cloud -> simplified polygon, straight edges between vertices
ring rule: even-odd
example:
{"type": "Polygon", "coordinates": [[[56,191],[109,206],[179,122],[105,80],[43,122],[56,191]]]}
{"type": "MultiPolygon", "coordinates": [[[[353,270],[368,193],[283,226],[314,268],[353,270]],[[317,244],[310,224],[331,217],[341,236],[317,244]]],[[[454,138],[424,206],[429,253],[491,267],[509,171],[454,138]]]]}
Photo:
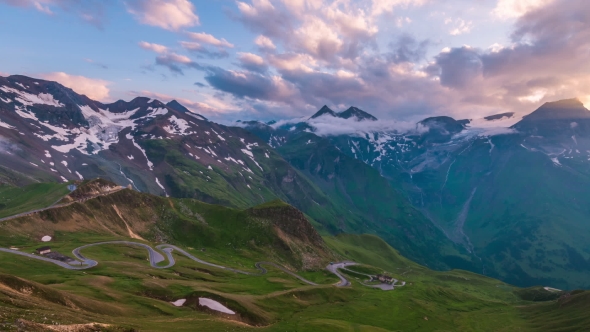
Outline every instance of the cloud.
{"type": "Polygon", "coordinates": [[[222,39],[218,39],[212,35],[210,34],[204,33],[186,32],[187,36],[194,41],[210,45],[221,48],[232,48],[235,46],[227,41],[228,40],[222,39]]]}
{"type": "Polygon", "coordinates": [[[388,13],[392,12],[396,8],[402,6],[402,7],[415,6],[421,6],[428,2],[428,0],[372,0],[372,15],[380,15],[384,13],[388,13]]]}
{"type": "Polygon", "coordinates": [[[95,79],[82,76],[69,75],[63,72],[52,72],[54,73],[41,74],[40,77],[46,80],[55,81],[75,91],[80,94],[83,94],[94,100],[103,101],[109,101],[109,90],[108,86],[112,82],[100,79],[95,79]]]}
{"type": "MultiPolygon", "coordinates": [[[[156,57],[155,64],[161,66],[166,67],[174,73],[182,75],[184,74],[183,69],[193,68],[194,69],[202,69],[202,66],[195,62],[187,56],[175,53],[167,47],[163,45],[143,41],[138,43],[140,48],[160,54],[156,57]]],[[[194,51],[194,47],[199,46],[188,45],[181,41],[183,48],[194,51]]]]}
{"type": "Polygon", "coordinates": [[[295,103],[297,91],[293,86],[278,76],[268,76],[245,71],[235,71],[227,70],[217,67],[208,67],[205,79],[213,88],[229,93],[238,98],[247,98],[256,100],[275,101],[282,101],[291,100],[295,103]]]}
{"type": "Polygon", "coordinates": [[[161,53],[166,53],[169,51],[167,47],[159,44],[144,42],[146,41],[142,41],[137,44],[143,49],[153,51],[153,52],[163,54],[161,53]]]}
{"type": "Polygon", "coordinates": [[[195,26],[200,24],[199,16],[195,13],[195,7],[191,1],[187,0],[129,0],[124,2],[128,12],[135,16],[138,21],[143,24],[159,27],[168,30],[177,31],[183,28],[195,26]]]}
{"type": "Polygon", "coordinates": [[[256,72],[260,72],[262,73],[268,70],[268,66],[265,61],[261,56],[255,54],[249,53],[243,53],[239,52],[238,55],[238,59],[241,67],[248,70],[256,72]]]}
{"type": "Polygon", "coordinates": [[[264,50],[274,50],[277,48],[276,47],[271,39],[265,36],[261,35],[256,38],[255,43],[258,47],[264,50]]]}
{"type": "Polygon", "coordinates": [[[400,133],[404,133],[417,130],[416,123],[408,121],[383,120],[371,121],[357,121],[353,118],[349,119],[343,119],[330,116],[324,116],[313,119],[305,117],[279,121],[271,126],[276,128],[292,124],[294,125],[301,122],[305,122],[309,125],[314,128],[314,133],[320,136],[356,135],[364,137],[366,133],[383,132],[390,132],[395,131],[400,133]]]}
{"type": "Polygon", "coordinates": [[[409,34],[405,33],[399,36],[395,41],[389,44],[390,52],[387,56],[395,63],[399,63],[408,62],[413,63],[420,62],[426,59],[426,54],[431,42],[428,40],[419,41],[409,34]]]}
{"type": "Polygon", "coordinates": [[[195,113],[202,114],[209,116],[219,116],[220,114],[237,112],[238,111],[233,105],[226,103],[218,98],[208,95],[202,95],[203,101],[195,101],[190,99],[164,94],[143,90],[141,91],[131,91],[127,93],[131,96],[138,97],[147,97],[159,100],[165,103],[175,100],[177,101],[191,111],[195,113]]]}
{"type": "Polygon", "coordinates": [[[199,43],[195,42],[179,41],[181,47],[190,52],[197,54],[201,57],[209,58],[212,59],[216,59],[225,58],[229,57],[229,53],[223,49],[211,50],[199,43]]]}
{"type": "Polygon", "coordinates": [[[65,12],[73,12],[81,19],[86,22],[100,28],[102,27],[104,19],[104,5],[109,3],[108,1],[96,0],[87,0],[83,1],[75,0],[0,0],[0,4],[5,4],[18,7],[34,9],[48,15],[55,15],[58,9],[65,12]]]}
{"type": "Polygon", "coordinates": [[[446,52],[440,53],[436,58],[436,65],[430,68],[433,70],[438,69],[438,73],[434,73],[440,78],[440,83],[445,86],[456,88],[464,88],[466,87],[483,74],[483,65],[482,60],[478,51],[472,48],[464,46],[460,48],[454,48],[446,52]]]}
{"type": "Polygon", "coordinates": [[[533,11],[553,3],[554,0],[499,0],[493,12],[495,16],[496,16],[502,19],[507,19],[518,18],[523,16],[529,12],[533,11]]]}
{"type": "Polygon", "coordinates": [[[183,69],[193,68],[194,69],[202,69],[203,67],[186,56],[175,53],[166,53],[156,57],[156,65],[158,65],[166,67],[174,73],[184,75],[183,69]]]}
{"type": "Polygon", "coordinates": [[[257,45],[273,50],[274,41],[280,41],[289,52],[309,54],[315,58],[327,62],[338,61],[338,57],[352,59],[358,56],[363,48],[367,45],[375,43],[375,36],[379,30],[373,17],[368,14],[369,9],[360,2],[342,1],[300,1],[288,0],[272,2],[266,0],[253,0],[249,2],[238,1],[238,13],[237,19],[254,32],[260,33],[264,37],[258,40],[257,45]],[[273,43],[268,43],[269,39],[273,43]]]}
{"type": "Polygon", "coordinates": [[[444,86],[450,88],[448,93],[455,96],[457,104],[468,105],[495,105],[499,108],[517,112],[530,111],[536,106],[543,102],[590,95],[590,63],[588,59],[590,47],[590,13],[587,9],[587,3],[582,0],[556,0],[550,4],[531,11],[516,20],[511,38],[513,43],[509,46],[480,49],[467,47],[453,48],[439,54],[427,71],[444,86]]]}
{"type": "Polygon", "coordinates": [[[454,20],[450,19],[445,20],[445,24],[453,26],[449,32],[450,35],[455,36],[461,35],[464,34],[469,33],[473,27],[473,22],[469,21],[466,21],[460,18],[458,18],[454,20]]]}
{"type": "Polygon", "coordinates": [[[6,137],[0,136],[0,153],[5,154],[9,154],[11,155],[21,150],[19,146],[6,137]]]}

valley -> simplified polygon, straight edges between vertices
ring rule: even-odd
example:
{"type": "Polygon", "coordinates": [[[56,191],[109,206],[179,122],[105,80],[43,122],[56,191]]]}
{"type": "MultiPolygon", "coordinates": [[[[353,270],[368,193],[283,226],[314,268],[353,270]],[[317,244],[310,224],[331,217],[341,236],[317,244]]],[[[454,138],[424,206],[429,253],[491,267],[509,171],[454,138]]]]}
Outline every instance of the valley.
{"type": "Polygon", "coordinates": [[[7,331],[47,331],[58,325],[78,331],[193,331],[195,326],[210,330],[326,331],[449,330],[474,331],[543,331],[544,324],[558,324],[566,331],[579,331],[590,324],[585,314],[588,264],[586,209],[590,143],[583,106],[574,100],[551,103],[523,119],[507,113],[482,119],[458,120],[448,117],[427,118],[406,131],[382,127],[379,119],[355,107],[337,113],[326,107],[310,118],[287,123],[238,122],[235,126],[216,124],[174,102],[165,104],[145,97],[103,105],[56,83],[12,75],[0,81],[0,148],[0,326],[7,331]],[[321,132],[324,121],[340,121],[355,130],[335,133],[321,132]]]}

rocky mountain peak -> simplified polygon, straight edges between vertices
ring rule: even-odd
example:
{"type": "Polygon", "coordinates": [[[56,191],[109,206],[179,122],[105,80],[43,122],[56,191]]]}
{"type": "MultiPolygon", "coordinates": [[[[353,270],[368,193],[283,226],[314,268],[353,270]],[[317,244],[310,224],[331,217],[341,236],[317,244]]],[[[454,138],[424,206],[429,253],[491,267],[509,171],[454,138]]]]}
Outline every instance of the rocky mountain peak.
{"type": "Polygon", "coordinates": [[[319,117],[327,115],[338,118],[345,119],[350,119],[352,118],[358,121],[363,121],[368,120],[373,121],[377,121],[378,119],[370,114],[356,107],[352,106],[345,111],[338,113],[335,112],[328,107],[324,105],[318,112],[313,115],[310,119],[315,119],[319,117]]]}
{"type": "Polygon", "coordinates": [[[524,118],[522,122],[545,120],[556,120],[579,119],[585,119],[590,118],[590,111],[584,107],[583,103],[579,99],[575,98],[573,99],[569,99],[546,103],[538,109],[524,118]]]}
{"type": "Polygon", "coordinates": [[[370,121],[377,121],[378,119],[372,115],[356,107],[352,106],[347,110],[338,114],[337,116],[344,119],[355,118],[359,121],[369,120],[370,121]]]}
{"type": "Polygon", "coordinates": [[[325,115],[329,115],[335,117],[337,117],[337,114],[327,106],[325,104],[318,112],[313,115],[310,119],[314,119],[325,115]]]}
{"type": "Polygon", "coordinates": [[[570,136],[573,130],[584,136],[590,134],[590,111],[584,107],[583,103],[578,99],[569,99],[546,103],[532,113],[526,116],[519,122],[512,127],[520,132],[543,136],[556,136],[565,135],[570,136]]]}

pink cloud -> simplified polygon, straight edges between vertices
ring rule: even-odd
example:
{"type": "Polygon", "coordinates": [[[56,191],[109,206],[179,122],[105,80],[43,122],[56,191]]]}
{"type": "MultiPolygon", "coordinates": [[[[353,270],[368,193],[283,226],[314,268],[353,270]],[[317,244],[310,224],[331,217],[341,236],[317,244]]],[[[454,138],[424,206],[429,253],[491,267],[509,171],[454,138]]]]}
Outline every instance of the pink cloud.
{"type": "Polygon", "coordinates": [[[210,34],[204,33],[187,32],[188,37],[195,41],[199,42],[222,48],[232,48],[235,46],[227,41],[228,40],[223,39],[219,39],[210,34]]]}
{"type": "Polygon", "coordinates": [[[125,2],[128,12],[135,16],[138,21],[143,24],[159,27],[168,30],[176,31],[183,28],[195,26],[200,24],[199,16],[195,12],[195,7],[191,1],[187,0],[131,0],[125,2]]]}
{"type": "Polygon", "coordinates": [[[100,101],[109,101],[109,90],[108,86],[112,82],[100,79],[95,79],[82,76],[70,75],[63,72],[54,72],[52,73],[40,74],[38,76],[46,80],[55,81],[75,91],[76,93],[83,94],[92,99],[100,101]]]}
{"type": "Polygon", "coordinates": [[[257,37],[255,41],[255,44],[262,49],[269,50],[274,50],[277,48],[276,47],[271,39],[263,35],[261,35],[257,37]]]}
{"type": "Polygon", "coordinates": [[[146,41],[142,41],[137,44],[143,49],[148,50],[158,53],[166,53],[168,52],[168,48],[165,46],[159,44],[144,42],[146,41]]]}
{"type": "Polygon", "coordinates": [[[195,113],[200,113],[206,115],[213,116],[226,113],[232,113],[238,111],[235,106],[217,98],[209,95],[202,95],[203,101],[196,101],[185,98],[172,96],[167,94],[154,92],[145,90],[140,91],[132,91],[128,93],[129,95],[153,98],[161,101],[165,103],[175,100],[177,101],[191,111],[195,113]]]}

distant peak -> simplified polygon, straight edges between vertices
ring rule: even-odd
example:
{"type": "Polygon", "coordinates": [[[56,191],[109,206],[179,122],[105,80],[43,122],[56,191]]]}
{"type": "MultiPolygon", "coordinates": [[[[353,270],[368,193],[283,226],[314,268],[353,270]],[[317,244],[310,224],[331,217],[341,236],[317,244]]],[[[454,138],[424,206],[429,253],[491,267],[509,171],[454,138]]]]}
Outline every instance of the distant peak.
{"type": "Polygon", "coordinates": [[[337,114],[327,106],[325,104],[318,112],[313,115],[310,119],[314,119],[325,115],[329,115],[335,117],[337,117],[337,114]]]}
{"type": "Polygon", "coordinates": [[[584,107],[583,103],[578,98],[574,98],[570,99],[566,99],[553,102],[548,102],[543,105],[532,113],[524,117],[523,121],[557,120],[578,119],[586,119],[590,118],[590,111],[584,107]]]}
{"type": "Polygon", "coordinates": [[[189,112],[189,110],[177,101],[175,100],[173,100],[168,103],[165,105],[173,109],[184,113],[189,112]]]}
{"type": "Polygon", "coordinates": [[[347,110],[338,114],[337,116],[344,119],[355,118],[359,120],[360,121],[368,120],[373,121],[377,121],[378,119],[372,115],[356,107],[352,106],[347,110]]]}
{"type": "Polygon", "coordinates": [[[343,119],[348,119],[353,118],[359,121],[369,120],[372,121],[377,121],[378,119],[370,114],[356,107],[352,106],[344,112],[337,113],[332,110],[327,106],[323,106],[318,112],[313,115],[310,119],[314,119],[323,116],[327,115],[343,119]]]}
{"type": "Polygon", "coordinates": [[[203,120],[208,120],[207,118],[199,114],[193,112],[188,109],[177,101],[173,100],[168,103],[165,105],[169,108],[182,113],[185,113],[194,117],[200,118],[203,120]]]}

